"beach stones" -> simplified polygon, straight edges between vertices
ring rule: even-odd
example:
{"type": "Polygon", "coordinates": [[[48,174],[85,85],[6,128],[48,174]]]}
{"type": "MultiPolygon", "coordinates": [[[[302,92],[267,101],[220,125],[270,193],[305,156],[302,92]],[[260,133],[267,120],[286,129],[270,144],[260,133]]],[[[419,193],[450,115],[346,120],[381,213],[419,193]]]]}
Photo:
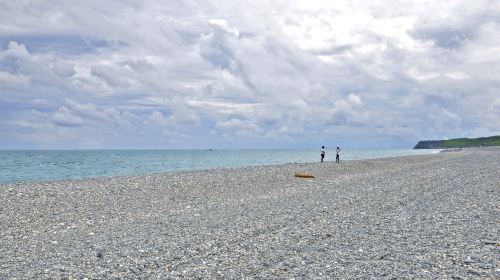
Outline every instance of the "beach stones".
{"type": "Polygon", "coordinates": [[[499,277],[498,225],[492,222],[498,219],[498,188],[500,149],[423,156],[368,160],[359,162],[295,164],[107,178],[0,186],[0,279],[69,279],[137,279],[165,278],[200,279],[234,278],[273,279],[494,279],[499,277]],[[298,179],[290,175],[301,172],[315,175],[315,180],[298,179]]]}

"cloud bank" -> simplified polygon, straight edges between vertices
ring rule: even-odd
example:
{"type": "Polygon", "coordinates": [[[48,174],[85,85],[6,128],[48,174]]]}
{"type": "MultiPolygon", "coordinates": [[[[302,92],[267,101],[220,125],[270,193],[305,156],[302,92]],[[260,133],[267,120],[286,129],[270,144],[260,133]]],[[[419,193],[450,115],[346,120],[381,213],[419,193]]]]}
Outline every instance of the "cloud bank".
{"type": "Polygon", "coordinates": [[[70,4],[66,1],[0,1],[0,148],[207,148],[316,147],[322,145],[353,147],[411,147],[417,140],[456,137],[473,137],[500,134],[500,77],[500,2],[491,0],[434,2],[430,1],[312,1],[87,1],[70,4]]]}

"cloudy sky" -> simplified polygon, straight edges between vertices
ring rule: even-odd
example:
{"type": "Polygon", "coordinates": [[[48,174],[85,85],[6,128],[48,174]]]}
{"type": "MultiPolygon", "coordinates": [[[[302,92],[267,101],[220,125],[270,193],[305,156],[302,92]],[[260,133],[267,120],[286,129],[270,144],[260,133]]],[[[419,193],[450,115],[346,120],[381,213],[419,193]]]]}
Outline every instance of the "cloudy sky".
{"type": "Polygon", "coordinates": [[[116,148],[315,148],[320,145],[356,148],[411,148],[419,139],[490,136],[500,133],[500,0],[425,1],[379,0],[278,1],[174,0],[66,1],[0,0],[0,149],[25,148],[45,149],[116,148]]]}

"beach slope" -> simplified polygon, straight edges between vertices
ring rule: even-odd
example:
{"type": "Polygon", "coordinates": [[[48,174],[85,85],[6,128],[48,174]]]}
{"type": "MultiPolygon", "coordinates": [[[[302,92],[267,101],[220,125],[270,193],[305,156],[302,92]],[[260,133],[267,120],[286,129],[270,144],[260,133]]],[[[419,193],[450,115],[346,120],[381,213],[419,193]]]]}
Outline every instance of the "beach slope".
{"type": "Polygon", "coordinates": [[[309,279],[476,279],[500,278],[500,148],[487,148],[418,156],[371,160],[268,166],[81,180],[0,185],[0,279],[143,279],[206,278],[309,279]],[[294,177],[296,171],[315,175],[314,180],[294,177]]]}

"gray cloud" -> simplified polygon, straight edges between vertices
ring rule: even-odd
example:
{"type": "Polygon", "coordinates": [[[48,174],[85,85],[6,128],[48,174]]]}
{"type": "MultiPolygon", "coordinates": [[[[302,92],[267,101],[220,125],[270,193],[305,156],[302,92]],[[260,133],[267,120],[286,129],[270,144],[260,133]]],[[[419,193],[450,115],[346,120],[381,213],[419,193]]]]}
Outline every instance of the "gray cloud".
{"type": "Polygon", "coordinates": [[[496,74],[500,69],[500,23],[497,16],[500,6],[497,1],[456,1],[452,3],[422,3],[411,1],[357,1],[313,2],[293,1],[242,1],[233,3],[218,1],[184,1],[180,2],[148,1],[75,2],[69,5],[64,1],[20,1],[1,2],[0,49],[0,128],[5,135],[0,142],[4,147],[155,147],[159,148],[253,146],[307,146],[333,140],[352,145],[382,146],[387,143],[405,147],[419,139],[500,134],[499,99],[500,81],[496,74]]]}

